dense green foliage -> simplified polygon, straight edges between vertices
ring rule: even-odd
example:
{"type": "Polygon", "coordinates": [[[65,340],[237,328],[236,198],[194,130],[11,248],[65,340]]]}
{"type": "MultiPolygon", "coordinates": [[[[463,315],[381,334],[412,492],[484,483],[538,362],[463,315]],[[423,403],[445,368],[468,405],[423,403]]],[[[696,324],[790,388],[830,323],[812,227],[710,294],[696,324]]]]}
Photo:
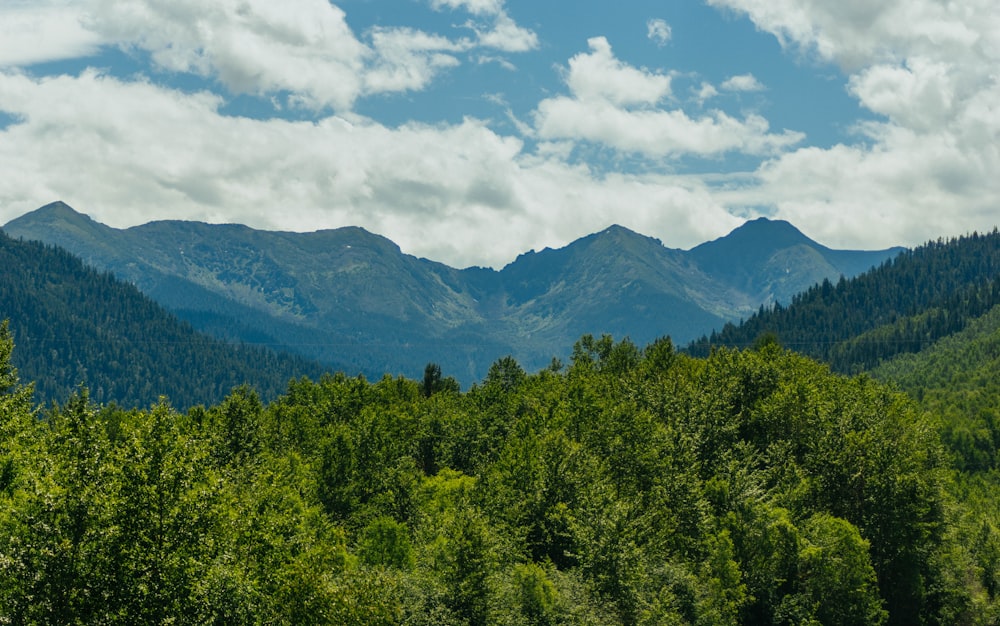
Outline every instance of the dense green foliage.
{"type": "Polygon", "coordinates": [[[708,354],[714,346],[787,346],[827,361],[834,369],[846,372],[866,371],[908,393],[939,434],[949,469],[944,485],[942,534],[947,548],[934,557],[943,576],[925,590],[951,608],[938,612],[940,623],[996,623],[1000,618],[993,596],[1000,587],[1000,471],[996,458],[1000,445],[1000,392],[996,376],[1000,363],[1000,235],[996,232],[928,244],[853,280],[841,280],[838,284],[824,283],[795,298],[789,306],[764,309],[738,327],[731,326],[690,346],[690,354],[708,354]],[[955,584],[967,590],[955,595],[955,584]]]}
{"type": "Polygon", "coordinates": [[[943,439],[955,456],[955,467],[963,471],[976,472],[997,469],[997,453],[1000,448],[1000,373],[1000,305],[985,315],[970,322],[965,330],[943,339],[920,353],[902,355],[883,364],[872,371],[873,376],[898,384],[900,388],[919,401],[922,407],[940,419],[943,439]]]}
{"type": "Polygon", "coordinates": [[[763,335],[772,334],[785,346],[829,363],[835,371],[854,373],[867,370],[898,354],[919,352],[941,338],[962,330],[968,323],[1000,303],[1000,232],[995,230],[988,234],[975,234],[946,241],[940,240],[907,252],[871,271],[850,280],[841,279],[837,284],[826,281],[795,297],[789,305],[764,308],[738,326],[730,324],[692,344],[689,349],[692,354],[704,356],[715,346],[748,347],[763,335]]]}
{"type": "Polygon", "coordinates": [[[518,624],[985,624],[997,616],[996,537],[970,543],[962,509],[948,497],[948,461],[932,423],[906,397],[868,378],[835,376],[824,366],[771,344],[749,351],[717,350],[703,360],[677,353],[666,339],[645,348],[584,336],[569,363],[528,375],[512,357],[495,362],[483,382],[462,394],[430,365],[423,382],[387,377],[374,383],[341,375],[292,381],[283,396],[265,405],[249,387],[238,387],[220,404],[179,413],[162,402],[142,411],[99,407],[85,393],[38,415],[9,365],[10,341],[3,331],[0,349],[0,623],[518,624]]]}
{"type": "Polygon", "coordinates": [[[198,334],[128,284],[91,269],[65,251],[38,243],[14,240],[0,232],[0,319],[10,319],[10,328],[21,348],[14,354],[14,362],[25,377],[35,383],[36,399],[64,401],[83,383],[99,403],[115,402],[125,406],[150,406],[162,393],[181,406],[219,402],[236,384],[251,383],[268,400],[282,392],[290,379],[304,374],[319,375],[319,367],[303,359],[284,356],[259,347],[232,345],[198,334]]]}

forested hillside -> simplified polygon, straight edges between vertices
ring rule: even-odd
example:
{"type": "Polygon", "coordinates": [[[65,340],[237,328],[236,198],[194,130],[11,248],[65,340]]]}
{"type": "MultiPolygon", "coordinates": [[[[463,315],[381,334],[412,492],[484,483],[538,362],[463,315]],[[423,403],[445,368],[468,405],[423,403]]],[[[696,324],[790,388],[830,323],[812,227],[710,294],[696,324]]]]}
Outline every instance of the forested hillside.
{"type": "Polygon", "coordinates": [[[0,319],[7,319],[19,348],[13,360],[25,377],[34,382],[36,401],[64,401],[83,383],[98,403],[115,402],[124,406],[152,406],[162,394],[179,406],[219,402],[236,384],[251,383],[264,398],[273,398],[286,389],[289,380],[304,375],[317,376],[321,368],[302,358],[279,355],[265,348],[230,344],[201,335],[172,316],[132,286],[118,280],[108,273],[98,273],[65,251],[38,243],[14,240],[0,232],[0,319]]]}
{"type": "MultiPolygon", "coordinates": [[[[968,324],[964,330],[941,340],[919,353],[899,355],[874,369],[871,375],[896,385],[918,401],[918,406],[937,423],[953,469],[948,491],[954,501],[964,503],[957,513],[960,519],[956,536],[971,548],[976,569],[983,572],[996,571],[1000,568],[1000,539],[997,534],[1000,523],[1000,467],[996,456],[1000,446],[1000,385],[996,374],[1000,369],[1000,305],[968,324]]],[[[1000,617],[994,613],[994,621],[1000,617]]]]}
{"type": "Polygon", "coordinates": [[[946,241],[940,240],[906,252],[874,269],[850,280],[842,279],[836,284],[826,281],[793,298],[789,305],[765,308],[739,325],[728,324],[722,330],[691,344],[690,353],[705,356],[713,346],[747,347],[762,337],[772,336],[785,346],[827,362],[838,372],[858,372],[867,370],[898,354],[919,352],[941,338],[962,330],[972,321],[1000,303],[1000,233],[995,229],[992,233],[968,235],[946,241]]]}
{"type": "Polygon", "coordinates": [[[918,401],[921,407],[940,420],[943,439],[954,456],[954,464],[957,469],[970,473],[990,473],[998,468],[997,454],[1000,449],[1000,359],[1000,305],[970,323],[963,331],[945,338],[919,353],[901,355],[884,363],[872,371],[873,376],[894,383],[918,401]]]}
{"type": "Polygon", "coordinates": [[[968,527],[963,504],[948,499],[948,461],[933,421],[904,396],[868,378],[833,376],[826,367],[769,343],[756,351],[717,350],[704,360],[677,353],[666,339],[644,348],[587,336],[576,345],[570,364],[528,374],[512,358],[497,360],[482,383],[461,394],[431,366],[424,383],[388,376],[374,383],[341,375],[296,381],[277,401],[262,405],[253,391],[240,387],[218,405],[179,413],[165,403],[148,410],[98,409],[85,395],[38,415],[5,360],[11,344],[1,336],[0,455],[0,621],[12,623],[449,624],[984,624],[995,621],[1000,581],[995,527],[968,527]]]}

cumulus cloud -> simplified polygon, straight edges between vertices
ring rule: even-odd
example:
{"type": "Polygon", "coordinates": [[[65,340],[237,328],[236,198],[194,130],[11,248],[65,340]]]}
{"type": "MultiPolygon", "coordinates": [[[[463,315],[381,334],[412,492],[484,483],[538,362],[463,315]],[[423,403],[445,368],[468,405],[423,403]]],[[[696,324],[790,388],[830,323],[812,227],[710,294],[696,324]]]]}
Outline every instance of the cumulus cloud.
{"type": "Polygon", "coordinates": [[[504,12],[494,18],[492,26],[486,29],[473,25],[472,27],[478,35],[478,44],[485,47],[511,53],[526,52],[537,48],[539,44],[537,34],[531,30],[520,26],[504,12]]]}
{"type": "Polygon", "coordinates": [[[818,0],[709,0],[710,4],[744,13],[762,30],[773,34],[784,46],[838,65],[847,75],[848,92],[880,118],[858,125],[859,141],[854,145],[838,145],[829,149],[803,148],[765,163],[757,173],[757,183],[738,192],[730,201],[759,202],[777,207],[777,214],[809,229],[829,242],[866,242],[873,247],[902,242],[914,244],[946,234],[961,234],[956,224],[981,224],[983,229],[996,225],[1000,188],[995,172],[1000,170],[1000,154],[995,147],[1000,136],[1000,78],[994,69],[1000,65],[1000,14],[990,0],[967,0],[945,3],[934,0],[899,0],[831,3],[818,0]]]}
{"type": "Polygon", "coordinates": [[[597,37],[587,40],[591,53],[580,53],[570,59],[566,82],[574,96],[580,100],[599,101],[606,101],[616,105],[653,105],[671,94],[671,76],[629,66],[616,58],[607,39],[603,37],[597,37]]]}
{"type": "Polygon", "coordinates": [[[906,128],[931,130],[950,121],[957,106],[962,106],[957,102],[956,85],[948,64],[917,57],[898,65],[874,65],[851,77],[849,83],[850,92],[867,108],[906,128]]]}
{"type": "Polygon", "coordinates": [[[277,3],[267,0],[219,1],[206,3],[199,0],[93,0],[90,27],[105,39],[149,51],[155,64],[166,71],[191,73],[217,79],[233,92],[264,94],[286,91],[294,93],[298,102],[315,107],[330,106],[339,109],[349,109],[365,87],[363,78],[366,61],[372,53],[354,34],[346,21],[344,11],[324,0],[287,0],[277,3]]]}
{"type": "Polygon", "coordinates": [[[429,84],[439,71],[461,64],[453,53],[461,52],[469,47],[467,42],[454,42],[444,37],[429,34],[419,30],[399,28],[387,29],[379,28],[373,30],[371,37],[376,54],[374,64],[364,72],[364,93],[379,93],[418,90],[429,84]]]}
{"type": "Polygon", "coordinates": [[[84,26],[84,13],[79,7],[64,1],[50,1],[40,0],[31,2],[19,1],[8,2],[0,7],[0,67],[20,66],[91,55],[96,51],[102,42],[99,36],[84,26]]]}
{"type": "Polygon", "coordinates": [[[711,156],[733,151],[755,154],[770,154],[778,152],[802,140],[802,134],[794,132],[770,133],[768,121],[755,114],[740,121],[719,110],[695,119],[680,109],[665,109],[659,106],[671,93],[671,77],[667,75],[628,65],[615,57],[607,40],[600,36],[589,40],[590,52],[577,54],[570,60],[565,79],[572,95],[543,99],[535,113],[535,124],[538,136],[547,140],[581,140],[600,143],[618,150],[653,157],[676,157],[688,154],[711,156]]]}
{"type": "Polygon", "coordinates": [[[558,157],[526,153],[520,139],[497,134],[480,121],[469,119],[454,125],[406,124],[394,129],[357,116],[328,116],[315,121],[257,120],[221,115],[222,98],[209,92],[189,94],[144,82],[127,82],[90,70],[78,76],[42,78],[0,72],[0,109],[16,115],[16,121],[0,131],[0,161],[10,165],[0,181],[0,217],[5,221],[58,197],[105,223],[119,227],[162,218],[244,223],[260,228],[304,230],[357,224],[396,240],[405,251],[460,266],[475,264],[501,266],[526,249],[561,245],[616,221],[676,246],[688,246],[722,234],[739,224],[698,181],[618,174],[597,178],[585,167],[570,165],[558,157]],[[622,205],[634,209],[627,217],[617,211],[622,205]]]}
{"type": "Polygon", "coordinates": [[[716,87],[706,82],[702,82],[697,91],[696,97],[699,102],[700,103],[704,104],[704,102],[719,95],[719,93],[716,87]]]}
{"type": "Polygon", "coordinates": [[[212,0],[91,0],[85,22],[93,37],[148,52],[158,68],[171,72],[190,73],[221,82],[230,92],[263,95],[289,94],[290,103],[317,111],[329,107],[341,112],[350,111],[358,98],[383,93],[425,89],[440,72],[463,62],[459,55],[480,47],[515,54],[538,46],[537,34],[516,24],[504,11],[502,2],[490,0],[433,0],[437,9],[463,9],[475,16],[469,25],[477,37],[453,39],[407,27],[376,27],[360,39],[348,25],[344,11],[327,0],[212,0]]]}
{"type": "Polygon", "coordinates": [[[463,9],[473,14],[480,15],[497,15],[503,10],[504,0],[431,0],[431,6],[436,10],[441,10],[446,8],[452,10],[463,9]]]}
{"type": "Polygon", "coordinates": [[[995,47],[1000,33],[1000,19],[991,0],[965,0],[961,2],[941,2],[937,0],[905,0],[829,2],[825,0],[706,0],[710,5],[728,8],[747,15],[762,30],[774,34],[784,46],[796,47],[837,63],[851,72],[876,62],[896,61],[915,54],[942,54],[957,58],[975,54],[984,47],[995,47]]]}
{"type": "Polygon", "coordinates": [[[664,19],[654,18],[647,21],[647,37],[657,45],[661,47],[666,45],[670,40],[672,36],[672,30],[670,26],[664,19]]]}
{"type": "Polygon", "coordinates": [[[752,115],[740,121],[720,111],[698,118],[692,118],[681,110],[624,110],[606,102],[585,102],[568,98],[555,98],[542,101],[537,112],[538,135],[547,139],[570,137],[600,143],[621,151],[641,154],[649,157],[712,156],[732,151],[754,154],[767,154],[779,151],[800,141],[802,134],[787,131],[779,134],[770,134],[768,122],[763,117],[752,115]]]}
{"type": "Polygon", "coordinates": [[[751,74],[744,74],[730,77],[719,86],[726,91],[748,92],[761,91],[765,90],[765,86],[759,82],[757,78],[751,74]]]}

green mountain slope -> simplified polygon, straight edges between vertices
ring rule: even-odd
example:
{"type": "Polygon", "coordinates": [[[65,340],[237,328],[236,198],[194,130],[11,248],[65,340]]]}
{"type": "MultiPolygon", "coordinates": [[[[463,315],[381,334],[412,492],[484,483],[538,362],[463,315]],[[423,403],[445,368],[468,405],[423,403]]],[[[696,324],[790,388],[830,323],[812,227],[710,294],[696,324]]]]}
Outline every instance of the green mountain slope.
{"type": "Polygon", "coordinates": [[[712,346],[749,346],[763,336],[772,335],[785,346],[828,362],[838,371],[855,372],[871,369],[883,361],[901,353],[917,352],[941,338],[961,330],[972,320],[984,314],[1000,302],[1000,234],[996,230],[988,234],[974,234],[946,241],[940,240],[904,253],[879,267],[854,278],[833,283],[826,281],[793,298],[790,305],[763,309],[738,326],[731,324],[692,344],[689,349],[693,354],[707,354],[712,346]]]}
{"type": "Polygon", "coordinates": [[[944,439],[954,453],[958,468],[969,472],[997,469],[997,452],[1000,448],[1000,358],[1000,306],[996,306],[986,314],[969,322],[963,330],[940,340],[918,353],[903,354],[883,363],[870,372],[874,377],[894,383],[920,402],[921,406],[941,419],[944,439]]]}
{"type": "Polygon", "coordinates": [[[63,250],[35,242],[17,241],[0,232],[0,319],[8,319],[16,344],[15,363],[23,376],[36,382],[36,397],[43,401],[63,401],[83,383],[88,387],[92,398],[99,402],[114,402],[126,406],[149,406],[164,394],[179,407],[220,401],[234,386],[249,382],[267,399],[282,392],[291,378],[319,373],[319,366],[297,357],[280,356],[264,348],[233,345],[197,333],[131,285],[122,282],[107,273],[99,273],[63,250]]]}
{"type": "Polygon", "coordinates": [[[780,300],[822,278],[836,278],[855,266],[867,267],[896,253],[893,249],[876,253],[834,252],[814,243],[785,222],[750,222],[729,236],[688,252],[666,248],[658,241],[615,226],[559,249],[525,253],[500,271],[480,268],[457,269],[402,253],[392,241],[355,227],[301,234],[259,231],[242,226],[165,221],[119,230],[100,225],[59,202],[9,222],[4,228],[10,234],[66,247],[89,263],[125,279],[199,329],[221,338],[273,345],[374,377],[385,372],[415,376],[432,360],[465,384],[481,380],[494,360],[510,353],[532,371],[548,365],[553,357],[568,358],[568,348],[582,333],[626,335],[641,345],[668,334],[682,343],[734,319],[749,316],[761,303],[780,300]],[[816,256],[822,263],[804,264],[802,256],[816,256]],[[789,265],[803,270],[790,274],[782,269],[789,265]]]}

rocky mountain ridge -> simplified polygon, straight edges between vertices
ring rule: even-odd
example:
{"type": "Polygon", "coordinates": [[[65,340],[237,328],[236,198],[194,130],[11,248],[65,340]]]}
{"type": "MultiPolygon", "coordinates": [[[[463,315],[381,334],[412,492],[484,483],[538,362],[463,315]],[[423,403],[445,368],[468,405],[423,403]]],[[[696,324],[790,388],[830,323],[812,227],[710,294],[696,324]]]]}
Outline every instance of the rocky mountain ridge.
{"type": "Polygon", "coordinates": [[[686,251],[664,247],[659,241],[616,225],[560,248],[524,253],[503,269],[457,268],[405,254],[390,240],[355,226],[307,233],[259,231],[245,226],[179,221],[157,221],[126,229],[109,228],[57,201],[5,224],[7,234],[63,247],[90,264],[130,282],[200,330],[226,339],[271,345],[327,363],[345,364],[371,377],[386,373],[418,376],[425,363],[433,361],[465,384],[480,380],[492,362],[510,353],[529,370],[546,366],[554,357],[564,358],[576,340],[585,333],[627,336],[640,345],[668,334],[679,344],[750,315],[763,304],[786,300],[819,281],[853,276],[894,256],[900,249],[873,251],[834,251],[813,241],[786,222],[762,219],[748,222],[729,235],[686,251]]]}

